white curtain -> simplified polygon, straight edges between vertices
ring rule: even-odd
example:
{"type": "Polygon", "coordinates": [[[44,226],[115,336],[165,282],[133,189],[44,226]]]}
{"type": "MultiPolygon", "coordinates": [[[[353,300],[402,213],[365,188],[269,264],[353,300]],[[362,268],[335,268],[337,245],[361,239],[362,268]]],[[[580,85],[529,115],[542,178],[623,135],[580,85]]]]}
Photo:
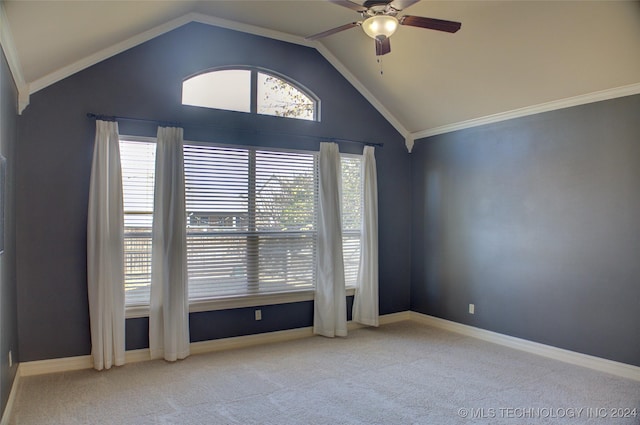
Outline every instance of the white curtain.
{"type": "Polygon", "coordinates": [[[371,145],[364,148],[361,174],[363,183],[363,196],[364,200],[361,233],[361,248],[359,269],[352,316],[354,321],[371,326],[378,326],[379,322],[378,277],[378,209],[377,186],[377,176],[374,149],[371,145]]]}
{"type": "Polygon", "coordinates": [[[89,194],[87,236],[87,275],[93,366],[98,370],[107,369],[124,364],[125,358],[124,271],[124,237],[122,180],[119,148],[118,123],[97,120],[89,194]]]}
{"type": "Polygon", "coordinates": [[[149,322],[149,337],[151,357],[173,361],[187,357],[190,353],[189,343],[187,271],[186,254],[186,226],[183,151],[183,132],[182,128],[158,127],[154,195],[154,215],[152,231],[152,263],[151,302],[149,322]]]}
{"type": "Polygon", "coordinates": [[[342,239],[341,194],[341,163],[338,145],[334,143],[321,143],[319,157],[319,205],[317,255],[318,260],[316,289],[314,307],[314,333],[329,337],[347,336],[346,301],[342,239]]]}

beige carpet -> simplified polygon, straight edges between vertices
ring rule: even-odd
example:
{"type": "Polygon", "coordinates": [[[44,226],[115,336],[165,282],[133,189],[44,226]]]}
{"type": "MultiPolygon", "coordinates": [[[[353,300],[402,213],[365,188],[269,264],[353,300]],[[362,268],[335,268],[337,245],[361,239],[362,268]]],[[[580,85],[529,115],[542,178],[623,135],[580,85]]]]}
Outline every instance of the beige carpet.
{"type": "Polygon", "coordinates": [[[15,405],[12,424],[137,424],[432,424],[436,425],[457,424],[640,424],[640,417],[614,418],[614,414],[640,409],[640,383],[578,367],[410,322],[403,322],[372,329],[353,330],[347,339],[311,338],[244,349],[192,356],[174,364],[158,361],[131,364],[104,372],[89,370],[22,378],[15,405]]]}

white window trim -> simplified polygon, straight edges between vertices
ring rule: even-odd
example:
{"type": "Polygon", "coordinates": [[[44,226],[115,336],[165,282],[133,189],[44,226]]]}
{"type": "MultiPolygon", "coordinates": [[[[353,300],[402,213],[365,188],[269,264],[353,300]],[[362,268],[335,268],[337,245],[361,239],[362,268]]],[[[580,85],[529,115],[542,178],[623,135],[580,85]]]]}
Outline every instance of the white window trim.
{"type": "Polygon", "coordinates": [[[321,100],[316,94],[303,84],[286,75],[270,69],[266,68],[247,65],[240,65],[238,66],[224,66],[212,68],[198,72],[183,79],[183,83],[181,87],[183,94],[184,90],[184,83],[194,78],[204,75],[221,71],[250,71],[250,110],[246,112],[237,110],[195,105],[180,102],[182,106],[197,108],[211,109],[236,112],[273,117],[293,119],[300,119],[296,117],[283,117],[275,115],[259,113],[257,109],[258,95],[257,85],[258,73],[274,77],[283,81],[295,88],[311,100],[314,105],[314,110],[312,119],[302,119],[304,121],[321,122],[321,100]]]}
{"type": "MultiPolygon", "coordinates": [[[[253,307],[310,301],[315,299],[315,290],[249,295],[238,296],[198,301],[189,302],[189,313],[212,311],[235,309],[249,307],[253,307]]],[[[143,305],[141,306],[129,306],[125,308],[125,319],[149,317],[149,305],[143,305]]],[[[356,288],[352,286],[346,288],[346,296],[354,296],[356,288]]]]}

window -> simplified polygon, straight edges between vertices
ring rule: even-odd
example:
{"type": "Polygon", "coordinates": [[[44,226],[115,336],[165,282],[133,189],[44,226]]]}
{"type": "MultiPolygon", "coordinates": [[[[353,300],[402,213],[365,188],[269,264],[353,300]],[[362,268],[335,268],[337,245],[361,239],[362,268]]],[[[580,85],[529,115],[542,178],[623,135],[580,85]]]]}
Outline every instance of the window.
{"type": "Polygon", "coordinates": [[[187,238],[189,281],[189,299],[196,300],[232,295],[312,289],[315,281],[315,255],[317,197],[315,155],[308,153],[281,152],[250,149],[237,149],[185,144],[185,169],[186,203],[188,219],[187,238]]]}
{"type": "Polygon", "coordinates": [[[360,262],[361,231],[363,204],[363,190],[361,178],[361,168],[362,156],[350,156],[342,155],[342,198],[343,242],[343,251],[345,275],[345,282],[346,286],[355,286],[360,262]]]}
{"type": "Polygon", "coordinates": [[[300,89],[282,79],[269,74],[258,72],[257,91],[257,113],[260,114],[309,120],[315,120],[315,102],[300,89]]]}
{"type": "Polygon", "coordinates": [[[153,203],[156,143],[150,142],[145,142],[126,140],[120,140],[120,147],[123,191],[124,223],[125,286],[125,302],[126,306],[143,305],[148,305],[150,298],[151,268],[151,235],[153,215],[153,203]]]}
{"type": "MultiPolygon", "coordinates": [[[[307,290],[314,288],[316,277],[316,226],[318,210],[318,178],[317,153],[219,146],[184,143],[184,160],[187,225],[187,254],[189,298],[190,302],[236,296],[307,290]]],[[[121,149],[125,211],[125,289],[127,306],[148,305],[151,268],[151,237],[155,143],[121,140],[121,149]]],[[[355,285],[359,263],[362,197],[359,156],[342,156],[343,186],[342,190],[345,276],[347,286],[355,285]]]]}
{"type": "Polygon", "coordinates": [[[198,75],[183,82],[182,104],[187,105],[243,112],[251,112],[251,71],[239,69],[232,69],[230,70],[222,70],[198,75]]]}
{"type": "Polygon", "coordinates": [[[182,104],[187,105],[275,116],[308,120],[318,120],[317,106],[319,102],[306,90],[283,77],[254,69],[221,69],[197,75],[188,79],[183,82],[182,99],[182,104]]]}

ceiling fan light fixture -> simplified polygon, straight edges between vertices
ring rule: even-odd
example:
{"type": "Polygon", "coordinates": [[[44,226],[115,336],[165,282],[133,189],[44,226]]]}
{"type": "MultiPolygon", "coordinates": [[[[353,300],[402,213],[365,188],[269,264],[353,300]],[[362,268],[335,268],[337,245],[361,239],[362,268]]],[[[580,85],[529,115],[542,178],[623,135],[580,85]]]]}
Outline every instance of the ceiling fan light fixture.
{"type": "Polygon", "coordinates": [[[397,19],[393,16],[387,15],[376,15],[366,19],[362,24],[362,27],[365,33],[370,37],[376,39],[382,39],[390,37],[396,30],[399,24],[397,19]]]}

